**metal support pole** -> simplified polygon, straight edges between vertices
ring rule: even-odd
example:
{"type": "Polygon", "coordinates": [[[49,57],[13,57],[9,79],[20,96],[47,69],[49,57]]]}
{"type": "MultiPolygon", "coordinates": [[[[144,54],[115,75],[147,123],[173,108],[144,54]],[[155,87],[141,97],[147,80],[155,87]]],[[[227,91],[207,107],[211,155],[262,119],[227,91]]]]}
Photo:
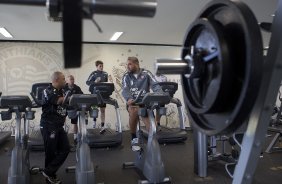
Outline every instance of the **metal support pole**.
{"type": "Polygon", "coordinates": [[[193,130],[194,142],[194,172],[200,177],[207,177],[207,167],[208,163],[207,150],[207,135],[195,129],[193,130]]]}
{"type": "Polygon", "coordinates": [[[118,132],[121,133],[122,131],[121,121],[120,110],[119,108],[115,108],[117,120],[117,123],[116,127],[118,132]]]}
{"type": "Polygon", "coordinates": [[[15,135],[15,146],[20,146],[21,142],[21,120],[22,116],[21,118],[22,115],[17,106],[16,108],[15,106],[14,110],[16,114],[16,120],[15,135]]]}
{"type": "Polygon", "coordinates": [[[282,39],[281,34],[282,30],[282,26],[281,22],[282,18],[282,1],[279,1],[277,10],[274,18],[272,30],[272,35],[270,40],[270,44],[264,67],[263,79],[258,98],[251,113],[250,118],[248,123],[248,127],[243,140],[242,144],[242,148],[237,166],[236,166],[234,174],[233,184],[251,184],[257,163],[261,152],[262,146],[265,140],[265,136],[267,132],[269,117],[271,116],[273,105],[275,103],[277,92],[279,89],[282,77],[282,39]]]}
{"type": "Polygon", "coordinates": [[[86,139],[87,133],[86,123],[85,119],[86,105],[82,105],[81,110],[79,116],[81,117],[79,117],[81,134],[81,141],[82,143],[86,143],[87,141],[87,137],[86,139]]]}

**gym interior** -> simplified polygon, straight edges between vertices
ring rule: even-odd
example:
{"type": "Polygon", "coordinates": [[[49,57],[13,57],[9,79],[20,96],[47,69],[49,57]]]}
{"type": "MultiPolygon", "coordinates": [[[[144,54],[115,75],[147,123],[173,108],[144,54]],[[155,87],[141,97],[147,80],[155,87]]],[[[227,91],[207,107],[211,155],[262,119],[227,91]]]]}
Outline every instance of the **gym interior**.
{"type": "Polygon", "coordinates": [[[42,95],[51,81],[52,74],[57,71],[62,72],[66,78],[71,75],[84,94],[80,95],[64,95],[64,107],[71,107],[63,127],[67,134],[70,145],[70,152],[56,174],[61,181],[56,183],[77,184],[99,183],[111,184],[157,183],[192,184],[196,183],[219,184],[230,183],[277,184],[282,182],[281,138],[282,134],[282,70],[282,41],[279,34],[282,30],[282,0],[244,0],[240,1],[220,0],[103,0],[89,1],[77,0],[72,3],[62,0],[0,0],[0,113],[0,183],[17,184],[29,184],[50,183],[42,173],[45,160],[44,143],[41,133],[42,95]],[[161,93],[151,91],[141,99],[139,115],[138,137],[141,142],[141,151],[132,151],[129,117],[127,102],[123,96],[123,78],[128,69],[127,62],[129,57],[135,57],[139,59],[140,68],[151,71],[153,75],[161,74],[167,78],[157,84],[163,89],[161,93]],[[103,71],[108,73],[108,81],[88,86],[86,82],[91,73],[97,69],[94,63],[98,60],[103,61],[103,71]],[[78,116],[78,144],[74,138],[71,115],[78,116]],[[92,106],[107,105],[105,111],[105,130],[101,125],[100,109],[92,106]],[[146,129],[142,117],[147,116],[150,121],[150,129],[146,129]],[[160,126],[154,123],[157,111],[161,114],[160,126]],[[110,40],[115,32],[122,32],[120,37],[115,40],[110,40]]]}

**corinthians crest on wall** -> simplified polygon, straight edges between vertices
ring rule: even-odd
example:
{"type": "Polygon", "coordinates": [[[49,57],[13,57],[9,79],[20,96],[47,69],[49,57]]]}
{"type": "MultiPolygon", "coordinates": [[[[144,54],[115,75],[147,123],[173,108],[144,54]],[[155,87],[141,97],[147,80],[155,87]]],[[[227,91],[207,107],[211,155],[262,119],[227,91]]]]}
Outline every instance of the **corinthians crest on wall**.
{"type": "MultiPolygon", "coordinates": [[[[48,46],[48,44],[24,43],[19,43],[15,44],[6,42],[8,43],[2,43],[0,47],[0,88],[2,95],[29,95],[33,83],[50,81],[50,75],[55,71],[62,70],[62,55],[53,48],[48,46]]],[[[2,124],[0,128],[2,130],[14,130],[15,125],[12,119],[11,121],[0,123],[2,124]]],[[[35,123],[31,121],[30,126],[31,130],[35,127],[35,123]]],[[[39,116],[36,116],[37,120],[38,121],[39,116]]]]}

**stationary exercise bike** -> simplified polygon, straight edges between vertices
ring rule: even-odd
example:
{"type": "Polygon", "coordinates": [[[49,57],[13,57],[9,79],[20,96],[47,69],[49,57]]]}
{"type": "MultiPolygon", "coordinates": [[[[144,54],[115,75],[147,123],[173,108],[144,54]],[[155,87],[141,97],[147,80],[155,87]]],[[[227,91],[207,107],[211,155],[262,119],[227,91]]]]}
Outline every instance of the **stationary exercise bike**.
{"type": "MultiPolygon", "coordinates": [[[[11,131],[0,131],[0,145],[4,142],[9,139],[12,133],[11,131]]],[[[0,99],[2,95],[2,92],[0,92],[0,99]]]]}
{"type": "Polygon", "coordinates": [[[78,114],[78,142],[76,154],[77,162],[76,167],[70,167],[66,168],[66,172],[70,171],[71,170],[75,170],[76,176],[76,183],[79,184],[91,184],[95,183],[95,175],[93,163],[91,159],[90,149],[88,145],[86,134],[87,134],[86,125],[86,117],[85,115],[88,110],[90,114],[90,115],[97,118],[98,114],[98,113],[97,109],[91,110],[91,106],[93,105],[97,105],[98,103],[97,95],[93,94],[74,94],[70,97],[69,104],[70,106],[74,107],[75,110],[69,110],[68,113],[69,118],[75,118],[78,114]]]}
{"type": "Polygon", "coordinates": [[[12,151],[11,164],[8,173],[8,184],[29,184],[30,178],[30,172],[38,171],[38,168],[33,167],[30,171],[29,154],[27,147],[28,135],[28,120],[34,119],[34,113],[36,112],[31,110],[32,105],[31,101],[28,96],[2,96],[0,100],[0,104],[1,108],[6,108],[9,110],[1,112],[1,116],[2,120],[10,120],[12,117],[12,113],[16,114],[15,120],[16,118],[15,139],[15,145],[12,151]],[[25,135],[21,136],[21,124],[22,118],[24,121],[24,134],[25,135]]]}
{"type": "MultiPolygon", "coordinates": [[[[140,123],[139,121],[138,139],[141,146],[141,150],[136,153],[136,157],[134,162],[129,162],[123,163],[123,168],[130,168],[135,167],[139,169],[143,174],[147,180],[139,180],[138,182],[139,184],[154,183],[171,183],[171,179],[169,177],[165,177],[165,171],[163,161],[162,161],[160,149],[158,141],[156,137],[156,128],[154,116],[154,109],[158,110],[162,116],[165,114],[165,107],[161,107],[171,102],[170,101],[171,97],[166,93],[147,93],[142,99],[141,103],[134,103],[140,107],[138,115],[144,117],[149,117],[150,127],[147,145],[146,148],[143,143],[143,137],[142,132],[140,128],[140,123]]],[[[140,96],[141,93],[139,93],[135,101],[136,102],[140,96]]]]}
{"type": "MultiPolygon", "coordinates": [[[[43,104],[44,99],[43,92],[49,85],[50,87],[50,83],[34,83],[32,86],[32,88],[30,94],[32,98],[33,108],[41,108],[43,104]]],[[[29,137],[28,146],[30,150],[39,151],[44,151],[44,143],[42,135],[40,129],[36,130],[34,130],[30,132],[29,137]]]]}

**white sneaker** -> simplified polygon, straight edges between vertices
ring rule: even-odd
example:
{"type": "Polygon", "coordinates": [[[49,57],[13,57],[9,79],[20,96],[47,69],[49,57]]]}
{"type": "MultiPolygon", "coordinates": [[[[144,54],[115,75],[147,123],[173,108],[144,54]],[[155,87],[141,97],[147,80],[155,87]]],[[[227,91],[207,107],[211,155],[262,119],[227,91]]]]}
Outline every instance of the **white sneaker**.
{"type": "Polygon", "coordinates": [[[43,171],[41,172],[42,174],[45,178],[48,184],[61,184],[62,182],[55,176],[56,177],[52,177],[48,175],[43,171]]]}
{"type": "Polygon", "coordinates": [[[141,149],[138,138],[134,138],[131,142],[131,147],[132,151],[137,152],[135,151],[140,151],[141,149]]]}
{"type": "Polygon", "coordinates": [[[105,133],[106,129],[105,127],[102,127],[100,131],[100,135],[101,134],[105,133]]]}

